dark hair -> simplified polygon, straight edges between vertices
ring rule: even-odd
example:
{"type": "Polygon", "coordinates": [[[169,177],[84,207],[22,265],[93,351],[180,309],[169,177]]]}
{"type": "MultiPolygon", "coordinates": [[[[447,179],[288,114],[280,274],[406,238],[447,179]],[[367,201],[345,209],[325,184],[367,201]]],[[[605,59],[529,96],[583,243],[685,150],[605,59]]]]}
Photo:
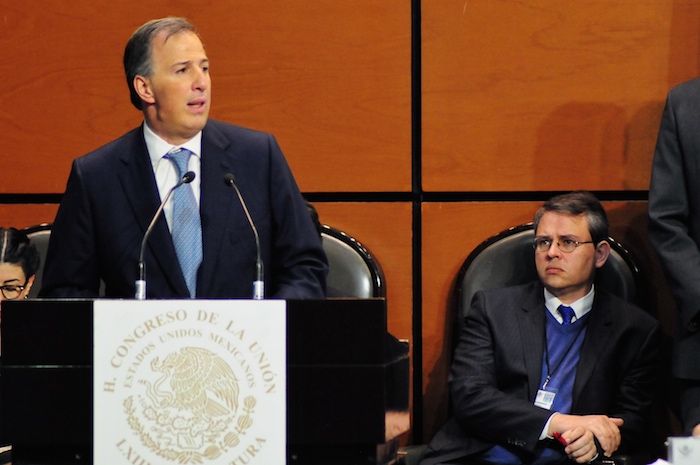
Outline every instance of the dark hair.
{"type": "Polygon", "coordinates": [[[533,222],[535,232],[543,215],[547,212],[552,212],[574,216],[585,215],[587,220],[589,231],[593,242],[596,244],[608,238],[609,234],[609,227],[606,213],[600,202],[592,193],[585,191],[576,191],[570,193],[559,195],[552,198],[545,202],[536,213],[533,222]]]}
{"type": "Polygon", "coordinates": [[[130,91],[131,102],[137,109],[142,110],[142,102],[133,85],[134,78],[138,75],[149,77],[153,73],[152,60],[153,40],[161,32],[166,32],[166,40],[176,34],[188,31],[198,34],[194,25],[184,18],[176,17],[169,17],[160,19],[151,20],[140,27],[133,33],[125,48],[123,61],[127,84],[130,91]]]}
{"type": "Polygon", "coordinates": [[[40,263],[40,256],[36,247],[29,239],[25,233],[14,228],[0,228],[0,263],[7,263],[16,265],[20,265],[27,279],[36,274],[40,263]]]}

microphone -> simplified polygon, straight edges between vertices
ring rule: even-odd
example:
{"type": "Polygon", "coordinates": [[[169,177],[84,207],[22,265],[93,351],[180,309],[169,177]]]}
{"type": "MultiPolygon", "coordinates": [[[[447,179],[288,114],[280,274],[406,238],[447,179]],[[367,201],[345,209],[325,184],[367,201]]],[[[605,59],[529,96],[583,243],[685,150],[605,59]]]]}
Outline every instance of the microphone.
{"type": "Polygon", "coordinates": [[[144,255],[146,242],[151,233],[158,218],[161,214],[167,202],[173,191],[184,184],[188,184],[194,180],[196,175],[193,171],[188,171],[183,176],[179,182],[171,188],[170,188],[153,217],[145,233],[141,243],[138,265],[139,278],[135,283],[135,298],[139,300],[145,300],[146,294],[145,266],[144,255]]]}
{"type": "Polygon", "coordinates": [[[234,188],[237,194],[240,203],[244,211],[254,235],[256,244],[257,259],[256,260],[256,269],[255,280],[253,284],[253,299],[258,300],[264,299],[264,277],[263,262],[261,256],[261,250],[259,236],[257,229],[248,210],[245,202],[235,182],[234,174],[230,173],[226,173],[224,176],[224,182],[226,185],[234,188]]]}

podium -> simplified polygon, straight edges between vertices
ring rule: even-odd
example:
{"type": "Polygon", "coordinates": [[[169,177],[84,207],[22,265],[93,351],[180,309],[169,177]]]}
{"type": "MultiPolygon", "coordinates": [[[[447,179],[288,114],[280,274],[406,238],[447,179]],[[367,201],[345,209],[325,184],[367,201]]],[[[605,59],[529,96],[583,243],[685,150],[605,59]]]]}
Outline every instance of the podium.
{"type": "MultiPolygon", "coordinates": [[[[382,465],[394,463],[399,436],[409,429],[408,396],[409,374],[408,346],[387,333],[385,299],[332,299],[287,301],[287,320],[287,413],[287,465],[382,465]]],[[[2,352],[0,429],[3,441],[13,444],[13,464],[89,464],[93,462],[93,348],[95,344],[93,328],[93,300],[28,300],[2,302],[2,352]]]]}

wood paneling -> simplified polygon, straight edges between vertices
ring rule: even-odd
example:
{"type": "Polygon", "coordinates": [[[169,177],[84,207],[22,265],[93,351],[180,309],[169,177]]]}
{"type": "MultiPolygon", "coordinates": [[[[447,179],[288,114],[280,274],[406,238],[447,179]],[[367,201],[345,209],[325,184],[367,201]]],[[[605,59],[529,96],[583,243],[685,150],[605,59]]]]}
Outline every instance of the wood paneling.
{"type": "Polygon", "coordinates": [[[0,204],[0,227],[13,227],[20,229],[45,223],[53,223],[58,208],[58,204],[0,204]]]}
{"type": "Polygon", "coordinates": [[[111,141],[141,122],[141,114],[131,106],[121,64],[124,46],[133,30],[149,19],[170,15],[188,16],[199,28],[212,62],[213,117],[276,134],[303,191],[411,191],[411,9],[408,1],[298,2],[252,0],[189,2],[159,0],[141,3],[98,0],[89,2],[60,0],[49,2],[31,1],[2,3],[3,31],[0,36],[4,56],[0,69],[5,81],[0,94],[0,125],[5,136],[3,150],[15,161],[5,167],[0,193],[63,192],[72,159],[111,141]]]}
{"type": "Polygon", "coordinates": [[[229,14],[236,27],[209,20],[207,25],[207,45],[216,63],[223,62],[222,71],[216,70],[217,84],[215,117],[235,121],[276,134],[302,189],[307,192],[372,191],[411,191],[411,4],[404,0],[375,1],[371,0],[303,2],[274,1],[274,7],[261,8],[259,0],[236,1],[236,14],[229,14]]]}
{"type": "Polygon", "coordinates": [[[698,2],[646,1],[627,3],[596,1],[570,3],[535,1],[500,0],[484,2],[421,2],[422,23],[423,187],[429,191],[512,191],[589,189],[594,190],[647,190],[651,161],[664,96],[671,85],[698,74],[698,2]]]}

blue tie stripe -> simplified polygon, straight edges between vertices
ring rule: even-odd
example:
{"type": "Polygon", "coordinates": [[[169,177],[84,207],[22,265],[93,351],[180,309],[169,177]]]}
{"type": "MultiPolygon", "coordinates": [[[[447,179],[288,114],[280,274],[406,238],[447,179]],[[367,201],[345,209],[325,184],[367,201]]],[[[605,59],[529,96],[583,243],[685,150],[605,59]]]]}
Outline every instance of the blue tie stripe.
{"type": "MultiPolygon", "coordinates": [[[[202,234],[200,212],[190,183],[177,188],[173,193],[173,213],[172,236],[176,252],[191,298],[196,297],[197,281],[197,273],[202,261],[203,254],[202,249],[202,234]]],[[[174,162],[178,171],[180,180],[188,170],[188,163],[192,152],[181,148],[171,152],[166,156],[174,162]]]]}

